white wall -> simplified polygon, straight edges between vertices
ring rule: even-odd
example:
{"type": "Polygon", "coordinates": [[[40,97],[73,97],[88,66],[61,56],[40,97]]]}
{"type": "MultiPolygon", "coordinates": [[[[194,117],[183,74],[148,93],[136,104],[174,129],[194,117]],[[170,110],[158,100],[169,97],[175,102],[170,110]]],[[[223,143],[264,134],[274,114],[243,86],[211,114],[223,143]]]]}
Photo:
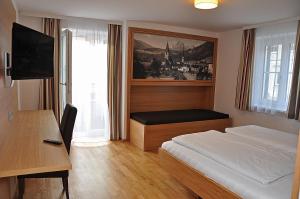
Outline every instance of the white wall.
{"type": "MultiPolygon", "coordinates": [[[[37,110],[38,108],[39,96],[39,92],[40,80],[22,80],[18,82],[18,87],[19,85],[18,91],[19,109],[22,110],[37,110]]],[[[18,24],[19,23],[26,26],[41,32],[42,30],[42,19],[37,17],[32,17],[24,16],[20,15],[18,20],[18,24]]]]}
{"type": "Polygon", "coordinates": [[[218,59],[217,78],[215,96],[215,110],[227,113],[229,113],[233,119],[234,126],[250,124],[254,124],[277,129],[289,132],[297,133],[300,127],[300,122],[293,120],[289,120],[283,117],[278,116],[274,116],[263,113],[257,113],[237,110],[234,106],[235,100],[236,88],[238,69],[240,61],[241,48],[242,34],[242,30],[236,30],[223,33],[220,33],[219,42],[218,59]]]}
{"type": "Polygon", "coordinates": [[[177,26],[164,25],[164,24],[151,23],[136,21],[127,21],[127,27],[133,27],[142,28],[159,30],[175,32],[182,33],[198,35],[212,37],[218,37],[219,35],[218,33],[214,32],[207,31],[199,29],[188,28],[177,26]]]}

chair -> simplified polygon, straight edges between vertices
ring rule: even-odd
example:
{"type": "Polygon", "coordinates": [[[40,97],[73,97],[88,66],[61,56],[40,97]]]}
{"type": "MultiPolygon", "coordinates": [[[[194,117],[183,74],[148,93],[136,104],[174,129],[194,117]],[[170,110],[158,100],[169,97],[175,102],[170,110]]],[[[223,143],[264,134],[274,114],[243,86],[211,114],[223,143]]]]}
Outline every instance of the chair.
{"type": "MultiPolygon", "coordinates": [[[[72,138],[75,121],[77,113],[77,108],[69,104],[67,104],[64,111],[59,128],[65,145],[67,150],[68,154],[70,153],[71,140],[72,138]]],[[[63,187],[66,193],[66,198],[69,199],[68,180],[69,173],[68,170],[64,170],[66,171],[62,171],[50,172],[33,174],[23,175],[16,177],[18,178],[19,198],[22,199],[25,189],[25,179],[28,178],[62,178],[63,187]]]]}

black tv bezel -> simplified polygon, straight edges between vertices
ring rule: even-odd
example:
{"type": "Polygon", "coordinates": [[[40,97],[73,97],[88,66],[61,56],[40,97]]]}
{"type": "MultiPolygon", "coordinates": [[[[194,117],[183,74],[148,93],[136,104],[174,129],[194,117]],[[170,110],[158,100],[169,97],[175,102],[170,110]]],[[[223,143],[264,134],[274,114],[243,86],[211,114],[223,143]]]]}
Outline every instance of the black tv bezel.
{"type": "Polygon", "coordinates": [[[42,74],[38,76],[36,75],[32,76],[28,76],[16,75],[14,71],[15,70],[14,63],[14,39],[13,41],[14,30],[13,30],[15,26],[18,26],[27,29],[31,31],[42,35],[48,37],[48,38],[53,40],[53,57],[54,55],[54,38],[50,36],[35,30],[28,27],[22,25],[18,23],[14,22],[13,24],[12,31],[12,35],[11,52],[11,64],[10,73],[12,80],[25,80],[42,79],[49,79],[54,78],[54,63],[53,61],[52,75],[46,75],[42,74]]]}

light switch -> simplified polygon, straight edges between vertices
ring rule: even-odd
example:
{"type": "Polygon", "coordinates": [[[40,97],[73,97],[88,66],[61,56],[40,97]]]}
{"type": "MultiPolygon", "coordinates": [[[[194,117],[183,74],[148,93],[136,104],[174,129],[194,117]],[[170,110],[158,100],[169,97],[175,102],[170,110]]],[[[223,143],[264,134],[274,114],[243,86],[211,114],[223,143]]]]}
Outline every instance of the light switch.
{"type": "Polygon", "coordinates": [[[13,119],[13,112],[9,111],[8,114],[8,121],[12,121],[13,119]]]}

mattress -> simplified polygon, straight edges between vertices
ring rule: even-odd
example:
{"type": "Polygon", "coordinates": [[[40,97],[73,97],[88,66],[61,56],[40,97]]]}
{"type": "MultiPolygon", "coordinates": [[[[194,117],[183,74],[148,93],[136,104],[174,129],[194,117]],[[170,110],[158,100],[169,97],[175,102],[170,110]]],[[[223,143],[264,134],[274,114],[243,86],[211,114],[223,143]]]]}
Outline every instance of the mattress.
{"type": "Polygon", "coordinates": [[[224,113],[216,112],[211,110],[197,109],[190,109],[188,110],[178,110],[164,111],[142,112],[131,113],[131,118],[143,124],[148,125],[162,124],[173,123],[189,122],[198,121],[211,120],[220,119],[224,119],[229,118],[229,115],[224,113]]]}
{"type": "Polygon", "coordinates": [[[193,150],[178,144],[173,141],[168,141],[162,144],[162,148],[164,149],[178,159],[179,159],[186,163],[186,164],[199,171],[206,176],[211,179],[245,199],[289,199],[291,194],[292,182],[293,175],[291,174],[283,177],[271,183],[267,184],[263,184],[256,181],[239,173],[234,170],[227,167],[193,150]]]}

